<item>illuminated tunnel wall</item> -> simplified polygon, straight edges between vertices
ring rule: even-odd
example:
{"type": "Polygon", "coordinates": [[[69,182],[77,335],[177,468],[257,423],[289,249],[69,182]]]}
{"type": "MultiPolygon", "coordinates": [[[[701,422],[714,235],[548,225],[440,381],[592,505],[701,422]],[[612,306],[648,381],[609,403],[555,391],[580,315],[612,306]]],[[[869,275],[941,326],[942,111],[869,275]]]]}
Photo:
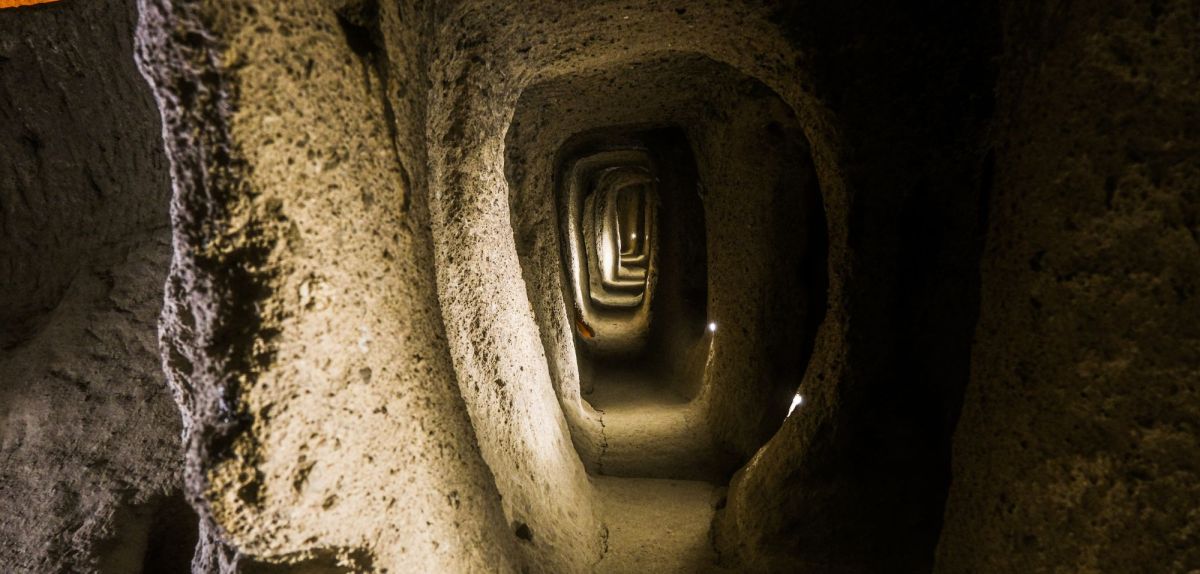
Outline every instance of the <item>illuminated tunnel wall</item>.
{"type": "Polygon", "coordinates": [[[618,571],[878,572],[1189,571],[1197,569],[1196,384],[1200,267],[1197,234],[1196,12],[1188,2],[740,2],[409,0],[97,0],[0,9],[0,461],[0,570],[19,572],[221,572],[563,572],[618,571]]]}

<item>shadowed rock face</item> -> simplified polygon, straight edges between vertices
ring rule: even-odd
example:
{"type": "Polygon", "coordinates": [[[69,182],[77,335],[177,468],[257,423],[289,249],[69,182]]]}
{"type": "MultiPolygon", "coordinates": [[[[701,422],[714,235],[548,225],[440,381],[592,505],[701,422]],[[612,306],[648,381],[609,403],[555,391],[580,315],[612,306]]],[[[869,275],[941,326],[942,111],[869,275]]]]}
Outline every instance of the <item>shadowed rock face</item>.
{"type": "Polygon", "coordinates": [[[1185,3],[1108,2],[1054,11],[1038,7],[1010,11],[1004,18],[1004,57],[999,84],[990,221],[982,268],[980,321],[972,356],[972,377],[954,446],[954,475],[938,557],[939,571],[1141,571],[1186,572],[1200,568],[1198,429],[1200,421],[1200,304],[1195,291],[1200,275],[1199,193],[1200,99],[1196,61],[1200,15],[1185,3]]]}
{"type": "Polygon", "coordinates": [[[136,8],[128,2],[68,2],[60,6],[0,11],[0,570],[7,572],[138,572],[146,559],[186,570],[196,543],[196,518],[182,498],[179,415],[163,378],[156,334],[163,286],[171,256],[167,212],[170,190],[157,109],[132,60],[136,8]]]}
{"type": "Polygon", "coordinates": [[[533,2],[381,0],[142,0],[138,2],[64,2],[0,12],[0,571],[53,572],[403,572],[941,572],[1164,571],[1200,570],[1196,536],[1200,409],[1195,286],[1200,276],[1197,185],[1199,15],[1185,2],[1106,0],[1095,5],[847,2],[533,2]]]}

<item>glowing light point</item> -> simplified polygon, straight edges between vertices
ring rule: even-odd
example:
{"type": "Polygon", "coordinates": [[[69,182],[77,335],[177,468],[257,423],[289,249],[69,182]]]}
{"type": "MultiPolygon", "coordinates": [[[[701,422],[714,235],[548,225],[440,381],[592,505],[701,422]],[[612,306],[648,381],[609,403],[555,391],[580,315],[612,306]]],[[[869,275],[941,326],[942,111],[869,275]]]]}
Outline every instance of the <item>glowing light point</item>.
{"type": "Polygon", "coordinates": [[[708,330],[715,333],[717,326],[715,322],[710,322],[708,325],[708,330]]]}
{"type": "Polygon", "coordinates": [[[788,416],[790,416],[795,409],[803,403],[803,398],[800,394],[796,394],[792,401],[789,409],[788,416]]]}

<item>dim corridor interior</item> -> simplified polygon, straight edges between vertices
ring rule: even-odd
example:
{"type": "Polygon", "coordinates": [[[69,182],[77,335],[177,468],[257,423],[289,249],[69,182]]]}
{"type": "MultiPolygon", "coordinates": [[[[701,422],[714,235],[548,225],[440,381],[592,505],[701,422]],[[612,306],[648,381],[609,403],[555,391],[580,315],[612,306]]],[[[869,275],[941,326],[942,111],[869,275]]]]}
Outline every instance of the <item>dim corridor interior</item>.
{"type": "Polygon", "coordinates": [[[344,574],[365,572],[933,574],[1060,572],[1200,572],[1200,320],[1200,59],[1200,13],[1194,0],[824,2],[612,0],[521,2],[486,0],[67,0],[6,8],[0,6],[0,573],[344,574]]]}
{"type": "Polygon", "coordinates": [[[599,572],[719,572],[710,530],[714,511],[722,501],[723,486],[709,468],[711,460],[702,416],[696,411],[697,405],[638,369],[609,368],[598,374],[593,393],[583,396],[599,414],[603,430],[597,471],[592,474],[606,530],[605,553],[595,569],[599,572]]]}

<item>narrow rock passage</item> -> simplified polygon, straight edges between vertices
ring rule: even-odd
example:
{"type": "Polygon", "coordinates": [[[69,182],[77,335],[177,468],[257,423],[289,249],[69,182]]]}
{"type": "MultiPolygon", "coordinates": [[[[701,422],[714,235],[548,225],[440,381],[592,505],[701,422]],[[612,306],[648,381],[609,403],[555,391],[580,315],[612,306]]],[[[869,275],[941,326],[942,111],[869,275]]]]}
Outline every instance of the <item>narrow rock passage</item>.
{"type": "Polygon", "coordinates": [[[594,391],[586,397],[593,408],[601,412],[606,442],[596,466],[602,474],[609,476],[681,479],[715,482],[720,480],[720,472],[713,463],[716,459],[698,403],[684,398],[655,376],[639,369],[607,367],[598,372],[594,391]]]}
{"type": "Polygon", "coordinates": [[[656,377],[640,369],[605,366],[598,374],[594,392],[586,397],[602,418],[606,442],[597,465],[600,474],[592,477],[608,534],[603,557],[596,566],[596,572],[719,572],[710,534],[713,515],[721,494],[715,483],[720,480],[696,403],[677,394],[656,377]]]}

